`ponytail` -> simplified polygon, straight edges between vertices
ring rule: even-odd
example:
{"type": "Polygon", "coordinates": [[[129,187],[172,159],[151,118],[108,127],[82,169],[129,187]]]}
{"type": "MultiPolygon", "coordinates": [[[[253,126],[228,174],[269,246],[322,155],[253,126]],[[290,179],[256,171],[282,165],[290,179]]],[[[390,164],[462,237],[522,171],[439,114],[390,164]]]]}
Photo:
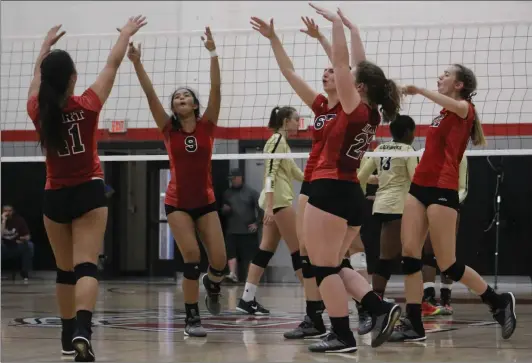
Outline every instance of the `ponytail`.
{"type": "Polygon", "coordinates": [[[63,121],[63,110],[64,104],[67,99],[67,93],[71,84],[72,76],[76,74],[75,66],[72,59],[68,53],[63,50],[53,50],[43,59],[40,66],[41,72],[41,81],[38,94],[40,132],[39,133],[41,149],[56,152],[63,150],[65,146],[64,142],[65,138],[62,125],[63,121]]]}
{"type": "Polygon", "coordinates": [[[387,79],[384,89],[384,97],[380,101],[381,107],[381,111],[383,115],[383,121],[388,122],[393,121],[397,116],[399,112],[401,103],[401,93],[398,87],[394,81],[390,79],[387,79]]]}
{"type": "Polygon", "coordinates": [[[43,79],[40,85],[38,98],[40,121],[40,134],[39,132],[41,148],[51,151],[58,151],[64,149],[64,139],[62,133],[62,101],[64,95],[59,94],[56,90],[50,83],[43,79]]]}
{"type": "Polygon", "coordinates": [[[277,106],[273,108],[271,112],[268,124],[268,128],[276,130],[280,128],[282,125],[283,124],[279,125],[278,118],[277,116],[280,109],[280,108],[281,107],[277,106]]]}
{"type": "Polygon", "coordinates": [[[475,146],[485,146],[487,145],[487,141],[485,137],[483,129],[477,112],[475,108],[474,110],[475,118],[474,116],[473,126],[471,132],[471,136],[472,144],[475,146]]]}

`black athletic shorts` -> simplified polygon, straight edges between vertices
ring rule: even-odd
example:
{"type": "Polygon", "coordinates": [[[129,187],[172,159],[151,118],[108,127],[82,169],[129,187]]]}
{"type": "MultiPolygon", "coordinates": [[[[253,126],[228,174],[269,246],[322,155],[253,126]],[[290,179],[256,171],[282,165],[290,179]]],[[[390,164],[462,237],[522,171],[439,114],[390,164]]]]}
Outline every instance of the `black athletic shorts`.
{"type": "Polygon", "coordinates": [[[436,204],[448,207],[459,211],[460,207],[458,192],[456,190],[440,188],[436,187],[428,187],[420,186],[416,184],[412,183],[410,187],[409,193],[422,203],[427,209],[431,204],[436,204]]]}
{"type": "Polygon", "coordinates": [[[304,181],[301,186],[300,193],[301,195],[305,195],[309,197],[310,196],[311,188],[311,183],[307,181],[304,181]]]}
{"type": "Polygon", "coordinates": [[[105,193],[105,184],[103,180],[99,179],[95,179],[75,186],[58,189],[49,189],[44,191],[43,212],[46,217],[55,222],[65,224],[70,224],[74,220],[95,209],[102,207],[107,207],[107,199],[105,193]]]}
{"type": "Polygon", "coordinates": [[[196,208],[189,209],[179,208],[166,204],[165,205],[165,210],[166,216],[174,212],[179,211],[183,212],[189,215],[192,219],[194,221],[211,212],[217,211],[217,207],[215,202],[205,206],[196,208]]]}
{"type": "Polygon", "coordinates": [[[347,220],[348,226],[361,226],[364,218],[364,209],[365,197],[359,184],[350,181],[327,179],[319,179],[312,182],[312,191],[308,203],[322,210],[347,220]]]}
{"type": "Polygon", "coordinates": [[[402,219],[402,214],[381,213],[380,213],[374,213],[373,216],[379,223],[383,223],[390,222],[395,220],[402,219]]]}

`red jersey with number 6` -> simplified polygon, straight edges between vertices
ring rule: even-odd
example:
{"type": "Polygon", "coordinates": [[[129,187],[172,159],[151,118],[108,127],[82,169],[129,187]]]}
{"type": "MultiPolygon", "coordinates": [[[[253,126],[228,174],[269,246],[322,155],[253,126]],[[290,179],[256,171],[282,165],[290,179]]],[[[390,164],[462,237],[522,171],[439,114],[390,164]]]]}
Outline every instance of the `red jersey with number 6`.
{"type": "Polygon", "coordinates": [[[361,102],[357,108],[353,110],[351,114],[347,114],[342,110],[338,112],[336,120],[325,130],[323,137],[323,146],[316,166],[312,175],[312,180],[323,179],[345,180],[349,181],[358,182],[357,173],[362,158],[369,145],[373,139],[380,121],[380,116],[377,110],[371,108],[366,104],[361,102]]]}
{"type": "Polygon", "coordinates": [[[309,182],[311,181],[313,171],[318,161],[320,152],[321,152],[323,135],[325,127],[328,123],[336,118],[338,112],[342,109],[340,102],[329,109],[328,99],[324,95],[319,94],[314,101],[312,105],[312,110],[315,115],[312,132],[312,147],[306,165],[304,172],[304,181],[309,182]]]}
{"type": "Polygon", "coordinates": [[[426,137],[425,150],[415,172],[412,182],[421,186],[458,190],[459,180],[459,166],[468,143],[475,118],[475,111],[474,106],[470,103],[467,117],[463,119],[456,114],[445,109],[441,110],[440,115],[433,120],[426,137]]]}
{"type": "MultiPolygon", "coordinates": [[[[62,131],[65,136],[64,141],[64,146],[62,150],[46,152],[46,171],[47,175],[45,189],[58,189],[78,185],[94,179],[103,179],[103,174],[97,150],[97,134],[99,114],[103,106],[97,94],[89,87],[81,96],[71,96],[68,100],[62,116],[62,131]]],[[[27,103],[27,112],[38,133],[40,132],[40,122],[38,96],[32,96],[27,103]]]]}
{"type": "Polygon", "coordinates": [[[166,148],[169,154],[171,178],[166,193],[165,204],[181,209],[192,209],[206,206],[215,202],[215,198],[212,183],[211,162],[214,140],[214,133],[216,126],[208,120],[198,119],[194,132],[188,133],[182,130],[173,130],[170,120],[163,131],[166,148]]]}

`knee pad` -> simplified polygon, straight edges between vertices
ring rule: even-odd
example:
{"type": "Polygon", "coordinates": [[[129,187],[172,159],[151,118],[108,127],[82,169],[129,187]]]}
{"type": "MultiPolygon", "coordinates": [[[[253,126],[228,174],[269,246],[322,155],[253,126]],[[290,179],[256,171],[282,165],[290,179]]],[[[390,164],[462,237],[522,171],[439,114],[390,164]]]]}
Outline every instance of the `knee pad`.
{"type": "Polygon", "coordinates": [[[269,262],[273,256],[275,252],[266,251],[261,249],[260,248],[258,252],[255,256],[252,261],[252,263],[259,267],[264,268],[268,266],[269,262]]]}
{"type": "Polygon", "coordinates": [[[293,269],[295,271],[296,271],[302,268],[300,251],[298,250],[291,254],[293,269]]]}
{"type": "Polygon", "coordinates": [[[443,273],[446,277],[456,282],[460,281],[464,275],[466,266],[463,264],[456,262],[443,272],[443,273]]]}
{"type": "Polygon", "coordinates": [[[434,254],[424,254],[422,260],[424,265],[430,266],[434,268],[437,268],[437,264],[436,259],[434,254]]]}
{"type": "Polygon", "coordinates": [[[377,267],[375,273],[383,278],[387,280],[389,280],[391,276],[391,270],[393,261],[391,260],[379,259],[377,267]]]}
{"type": "Polygon", "coordinates": [[[76,282],[80,279],[84,277],[91,277],[97,279],[97,271],[98,273],[97,266],[94,264],[89,262],[85,262],[74,266],[74,271],[76,282]]]}
{"type": "Polygon", "coordinates": [[[310,279],[315,277],[314,267],[312,265],[308,256],[301,256],[302,274],[305,279],[310,279]]]}
{"type": "Polygon", "coordinates": [[[423,263],[421,259],[414,258],[410,257],[403,257],[402,260],[402,269],[404,274],[409,275],[414,274],[421,271],[422,269],[423,263]]]}
{"type": "Polygon", "coordinates": [[[208,270],[209,273],[216,277],[223,277],[224,275],[224,271],[222,270],[218,270],[213,268],[213,267],[209,265],[208,270]]]}
{"type": "Polygon", "coordinates": [[[76,285],[77,280],[76,279],[76,275],[74,271],[67,271],[57,268],[56,283],[59,284],[72,285],[76,285]]]}
{"type": "Polygon", "coordinates": [[[343,268],[353,269],[352,264],[351,266],[350,259],[348,258],[343,258],[340,267],[343,268]]]}
{"type": "Polygon", "coordinates": [[[317,286],[319,287],[322,282],[326,277],[331,275],[338,274],[341,270],[342,269],[341,264],[340,266],[334,267],[314,266],[316,277],[317,286]]]}
{"type": "Polygon", "coordinates": [[[198,280],[201,274],[199,263],[184,263],[183,272],[183,277],[189,280],[198,280]]]}
{"type": "Polygon", "coordinates": [[[351,265],[354,270],[366,270],[367,268],[366,255],[364,252],[359,252],[354,254],[350,257],[350,261],[351,265]]]}

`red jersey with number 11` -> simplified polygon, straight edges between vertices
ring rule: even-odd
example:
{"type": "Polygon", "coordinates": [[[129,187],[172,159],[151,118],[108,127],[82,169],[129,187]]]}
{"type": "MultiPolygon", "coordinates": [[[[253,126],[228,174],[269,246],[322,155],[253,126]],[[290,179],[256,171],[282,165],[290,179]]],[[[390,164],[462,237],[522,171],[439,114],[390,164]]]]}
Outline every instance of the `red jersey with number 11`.
{"type": "MultiPolygon", "coordinates": [[[[94,179],[103,179],[104,175],[101,167],[97,149],[97,134],[99,114],[103,106],[97,94],[89,87],[81,96],[71,96],[68,100],[66,106],[63,110],[62,120],[58,120],[61,124],[62,131],[64,136],[64,146],[63,150],[46,152],[46,171],[47,175],[45,189],[58,189],[78,185],[94,179]]],[[[38,133],[40,132],[40,122],[38,98],[34,96],[27,101],[27,111],[38,133]]]]}
{"type": "Polygon", "coordinates": [[[169,155],[171,178],[166,192],[165,203],[174,207],[182,209],[192,209],[206,206],[215,202],[215,198],[212,185],[211,162],[216,124],[204,119],[198,119],[194,132],[188,133],[182,130],[173,130],[170,120],[163,131],[167,151],[169,155]]]}
{"type": "Polygon", "coordinates": [[[319,179],[325,179],[344,180],[358,182],[357,173],[362,158],[369,145],[373,139],[380,121],[380,116],[377,110],[372,109],[366,104],[361,102],[357,108],[347,115],[343,109],[337,114],[337,118],[330,126],[325,129],[322,149],[316,166],[312,176],[312,181],[319,179]]]}

